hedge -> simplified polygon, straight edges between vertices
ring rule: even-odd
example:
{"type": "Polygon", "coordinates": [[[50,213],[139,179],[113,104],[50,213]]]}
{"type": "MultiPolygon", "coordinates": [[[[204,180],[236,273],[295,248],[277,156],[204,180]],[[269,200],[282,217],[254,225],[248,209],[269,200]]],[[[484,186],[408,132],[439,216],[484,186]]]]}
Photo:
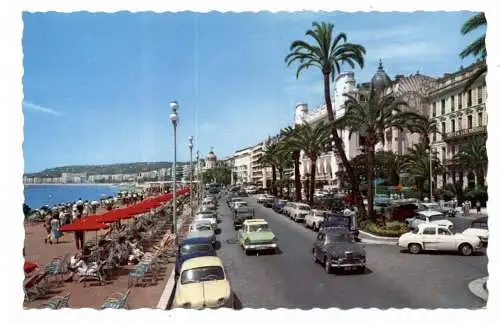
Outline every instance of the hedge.
{"type": "Polygon", "coordinates": [[[403,223],[397,222],[389,222],[384,226],[380,226],[370,221],[360,222],[360,229],[369,233],[381,236],[388,237],[400,237],[402,234],[407,232],[407,228],[403,223]]]}

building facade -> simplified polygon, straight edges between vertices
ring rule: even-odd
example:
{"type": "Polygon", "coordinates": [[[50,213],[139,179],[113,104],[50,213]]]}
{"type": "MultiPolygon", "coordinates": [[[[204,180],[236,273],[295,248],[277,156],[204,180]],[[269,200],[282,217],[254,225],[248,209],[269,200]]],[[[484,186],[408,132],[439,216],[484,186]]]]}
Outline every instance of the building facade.
{"type": "MultiPolygon", "coordinates": [[[[485,102],[487,94],[484,76],[477,80],[467,91],[464,86],[467,81],[479,68],[483,67],[486,62],[480,61],[466,68],[462,68],[458,71],[450,74],[446,74],[441,78],[437,80],[437,87],[428,95],[431,106],[430,117],[435,120],[439,132],[434,133],[430,139],[432,149],[444,166],[450,165],[452,158],[469,139],[475,136],[487,136],[487,115],[485,102]]],[[[456,182],[462,180],[464,189],[476,182],[474,172],[465,171],[454,174],[456,182]]],[[[444,174],[436,176],[435,181],[438,188],[453,183],[453,174],[444,174]]]]}
{"type": "Polygon", "coordinates": [[[234,154],[234,165],[233,169],[235,180],[235,185],[240,185],[252,182],[251,171],[251,155],[252,151],[251,146],[243,149],[237,150],[234,154]]]}

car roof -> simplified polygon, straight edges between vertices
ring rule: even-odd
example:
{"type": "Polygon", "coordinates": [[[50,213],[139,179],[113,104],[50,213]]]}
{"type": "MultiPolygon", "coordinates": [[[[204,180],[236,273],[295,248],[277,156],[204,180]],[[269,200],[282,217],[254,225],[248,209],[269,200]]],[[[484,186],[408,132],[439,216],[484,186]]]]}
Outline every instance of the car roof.
{"type": "Polygon", "coordinates": [[[435,215],[445,215],[442,212],[434,210],[425,210],[421,211],[417,211],[417,214],[422,215],[426,217],[429,217],[435,215]]]}
{"type": "Polygon", "coordinates": [[[197,257],[189,259],[183,262],[181,269],[181,271],[197,268],[202,267],[214,266],[223,267],[222,261],[219,257],[215,256],[205,256],[203,257],[197,257]]]}
{"type": "Polygon", "coordinates": [[[244,221],[244,224],[267,224],[268,222],[263,219],[249,219],[244,221]]]}
{"type": "Polygon", "coordinates": [[[429,223],[420,223],[418,226],[419,229],[427,228],[431,227],[432,228],[446,228],[446,226],[437,224],[429,223]]]}
{"type": "Polygon", "coordinates": [[[308,206],[309,208],[309,205],[304,203],[293,203],[297,206],[308,206]]]}
{"type": "Polygon", "coordinates": [[[188,238],[184,238],[180,243],[180,246],[191,245],[195,245],[202,244],[211,245],[211,240],[210,242],[207,238],[197,237],[186,237],[188,238]]]}

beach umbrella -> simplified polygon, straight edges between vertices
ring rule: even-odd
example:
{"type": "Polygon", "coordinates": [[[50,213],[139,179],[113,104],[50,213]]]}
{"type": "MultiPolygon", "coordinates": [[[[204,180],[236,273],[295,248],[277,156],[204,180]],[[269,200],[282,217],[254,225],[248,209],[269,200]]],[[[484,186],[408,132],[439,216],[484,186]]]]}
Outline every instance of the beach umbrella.
{"type": "Polygon", "coordinates": [[[27,274],[33,271],[40,266],[32,262],[28,261],[25,260],[23,268],[25,273],[26,274],[27,274]]]}
{"type": "Polygon", "coordinates": [[[90,217],[88,218],[75,220],[73,223],[61,226],[59,229],[60,232],[67,232],[71,231],[75,232],[80,231],[98,231],[100,230],[109,228],[109,226],[103,223],[97,221],[96,217],[90,217]]]}

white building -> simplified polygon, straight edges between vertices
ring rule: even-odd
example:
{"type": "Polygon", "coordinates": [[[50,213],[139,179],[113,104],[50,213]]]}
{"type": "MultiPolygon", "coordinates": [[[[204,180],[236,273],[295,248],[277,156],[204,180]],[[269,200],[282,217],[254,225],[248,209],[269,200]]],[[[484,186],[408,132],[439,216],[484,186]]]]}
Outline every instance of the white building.
{"type": "Polygon", "coordinates": [[[233,170],[235,174],[236,179],[235,184],[239,185],[252,182],[251,171],[251,158],[252,150],[250,146],[246,148],[242,149],[236,151],[233,156],[234,160],[234,166],[233,170]]]}
{"type": "MultiPolygon", "coordinates": [[[[464,91],[464,86],[467,81],[478,69],[486,64],[484,61],[479,61],[464,69],[462,68],[457,72],[445,75],[437,80],[438,83],[436,88],[430,92],[429,99],[432,105],[431,116],[436,122],[440,133],[433,134],[431,138],[431,146],[440,160],[445,166],[450,164],[450,160],[459,150],[461,145],[474,136],[485,136],[487,133],[487,118],[485,102],[487,95],[485,80],[484,76],[475,82],[468,91],[464,91]]],[[[465,171],[452,174],[445,174],[436,176],[435,180],[438,187],[454,182],[451,176],[455,176],[455,182],[463,181],[463,189],[477,181],[473,173],[465,171]]]]}

